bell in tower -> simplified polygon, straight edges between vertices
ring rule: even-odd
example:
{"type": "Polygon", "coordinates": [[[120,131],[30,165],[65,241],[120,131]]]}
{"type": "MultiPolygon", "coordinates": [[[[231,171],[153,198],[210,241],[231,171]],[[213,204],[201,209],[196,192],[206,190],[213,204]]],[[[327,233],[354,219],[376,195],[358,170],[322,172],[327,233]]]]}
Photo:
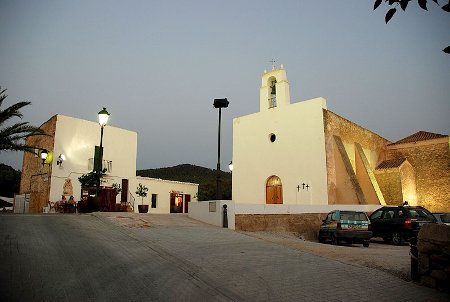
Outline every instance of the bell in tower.
{"type": "Polygon", "coordinates": [[[280,68],[273,67],[271,71],[264,71],[262,78],[262,82],[260,90],[260,111],[272,109],[290,104],[289,85],[287,78],[286,72],[282,64],[280,68]]]}
{"type": "Polygon", "coordinates": [[[277,107],[276,96],[276,81],[274,78],[271,82],[271,87],[270,85],[271,90],[271,94],[269,100],[269,108],[272,108],[277,107]]]}
{"type": "Polygon", "coordinates": [[[274,96],[276,95],[276,80],[273,80],[271,86],[271,95],[274,96]]]}

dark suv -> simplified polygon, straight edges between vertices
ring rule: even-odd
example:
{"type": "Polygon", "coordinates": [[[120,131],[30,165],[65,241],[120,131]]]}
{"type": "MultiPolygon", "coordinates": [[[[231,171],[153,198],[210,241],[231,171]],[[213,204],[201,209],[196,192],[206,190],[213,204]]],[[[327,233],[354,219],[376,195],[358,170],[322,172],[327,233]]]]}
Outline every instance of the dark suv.
{"type": "Polygon", "coordinates": [[[382,237],[385,241],[389,241],[396,245],[400,245],[412,238],[417,237],[421,226],[425,223],[436,223],[436,218],[425,208],[418,206],[386,206],[377,210],[370,215],[371,229],[373,233],[373,237],[382,237]]]}

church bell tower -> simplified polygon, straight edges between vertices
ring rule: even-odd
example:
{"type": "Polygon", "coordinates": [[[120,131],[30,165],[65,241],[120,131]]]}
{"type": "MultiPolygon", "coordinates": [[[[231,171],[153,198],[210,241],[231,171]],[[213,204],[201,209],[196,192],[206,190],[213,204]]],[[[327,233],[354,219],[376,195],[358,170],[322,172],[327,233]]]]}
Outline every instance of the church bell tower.
{"type": "Polygon", "coordinates": [[[287,77],[286,72],[282,64],[279,69],[272,65],[272,70],[268,72],[265,70],[262,76],[262,82],[260,90],[260,111],[275,109],[279,107],[285,106],[290,104],[289,83],[287,77]]]}

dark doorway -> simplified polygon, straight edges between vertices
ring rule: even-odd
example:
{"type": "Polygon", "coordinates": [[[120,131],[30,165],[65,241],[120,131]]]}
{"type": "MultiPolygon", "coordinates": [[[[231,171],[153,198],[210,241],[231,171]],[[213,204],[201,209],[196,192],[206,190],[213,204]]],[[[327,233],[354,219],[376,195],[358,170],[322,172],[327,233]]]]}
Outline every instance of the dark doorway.
{"type": "Polygon", "coordinates": [[[124,203],[128,202],[128,179],[122,179],[122,185],[121,198],[121,202],[124,203]]]}
{"type": "Polygon", "coordinates": [[[191,198],[190,194],[185,194],[184,197],[184,213],[188,213],[189,203],[191,200],[191,198]]]}

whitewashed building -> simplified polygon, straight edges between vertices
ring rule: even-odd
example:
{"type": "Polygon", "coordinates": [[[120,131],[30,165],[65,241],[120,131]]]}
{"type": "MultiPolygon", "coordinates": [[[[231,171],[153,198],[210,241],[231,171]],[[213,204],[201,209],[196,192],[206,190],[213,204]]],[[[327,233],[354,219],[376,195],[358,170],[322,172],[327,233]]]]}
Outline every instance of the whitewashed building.
{"type": "MultiPolygon", "coordinates": [[[[43,208],[48,207],[48,201],[53,202],[61,200],[63,195],[68,200],[72,195],[77,202],[82,198],[81,185],[78,179],[80,176],[93,170],[95,146],[100,143],[100,127],[98,123],[62,115],[56,115],[40,126],[49,136],[34,136],[27,139],[27,144],[39,147],[34,154],[25,152],[23,161],[20,193],[28,195],[29,205],[29,212],[42,212],[43,208]],[[43,162],[40,155],[44,149],[48,152],[47,159],[43,162]]],[[[148,205],[151,213],[169,213],[173,212],[182,213],[188,212],[188,204],[196,198],[198,191],[198,185],[196,184],[140,177],[136,177],[137,137],[136,132],[107,125],[104,129],[102,145],[103,149],[103,161],[102,166],[106,171],[106,175],[102,180],[101,187],[110,188],[117,183],[124,190],[116,196],[116,201],[130,204],[135,212],[137,212],[137,205],[142,203],[148,205]],[[147,197],[142,200],[135,192],[139,182],[149,189],[147,197]]]]}
{"type": "Polygon", "coordinates": [[[281,205],[295,206],[341,204],[384,204],[384,200],[372,171],[383,158],[383,151],[390,142],[376,134],[329,111],[324,98],[317,98],[291,104],[288,81],[285,69],[282,67],[263,72],[260,90],[260,112],[233,119],[233,200],[240,204],[281,205]]]}

